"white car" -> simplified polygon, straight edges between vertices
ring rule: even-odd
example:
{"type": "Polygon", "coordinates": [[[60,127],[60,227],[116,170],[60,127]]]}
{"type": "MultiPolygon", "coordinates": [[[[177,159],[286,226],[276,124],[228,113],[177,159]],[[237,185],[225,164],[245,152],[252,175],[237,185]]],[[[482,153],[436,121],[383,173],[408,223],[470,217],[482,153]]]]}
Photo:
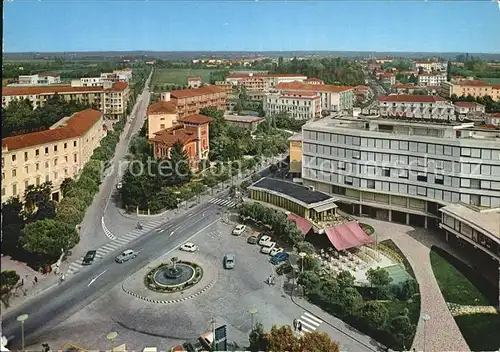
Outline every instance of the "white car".
{"type": "Polygon", "coordinates": [[[246,229],[246,225],[242,225],[240,224],[236,226],[233,231],[232,234],[238,236],[242,234],[245,230],[246,229]]]}
{"type": "Polygon", "coordinates": [[[116,187],[117,189],[121,189],[122,187],[122,182],[119,182],[116,187]]]}
{"type": "Polygon", "coordinates": [[[270,252],[270,256],[274,256],[279,253],[284,251],[284,249],[282,247],[276,248],[277,247],[273,248],[270,252]]]}
{"type": "Polygon", "coordinates": [[[183,244],[180,248],[180,250],[188,252],[196,252],[194,251],[198,250],[198,246],[190,242],[183,244]]]}
{"type": "Polygon", "coordinates": [[[261,237],[258,243],[258,244],[262,246],[263,245],[265,245],[263,244],[271,241],[271,237],[267,235],[265,235],[261,237]]]}
{"type": "Polygon", "coordinates": [[[276,242],[272,242],[271,241],[264,243],[262,247],[261,248],[261,253],[268,254],[275,248],[276,244],[276,242]]]}

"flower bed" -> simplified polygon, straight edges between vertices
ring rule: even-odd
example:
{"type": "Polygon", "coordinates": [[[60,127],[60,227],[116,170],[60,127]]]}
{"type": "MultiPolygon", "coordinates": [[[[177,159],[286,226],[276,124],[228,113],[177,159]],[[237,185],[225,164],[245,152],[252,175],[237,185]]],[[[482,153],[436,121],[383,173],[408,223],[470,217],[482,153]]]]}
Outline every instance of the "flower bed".
{"type": "Polygon", "coordinates": [[[359,223],[360,226],[368,236],[370,236],[374,234],[375,232],[374,228],[372,226],[365,223],[359,223]]]}

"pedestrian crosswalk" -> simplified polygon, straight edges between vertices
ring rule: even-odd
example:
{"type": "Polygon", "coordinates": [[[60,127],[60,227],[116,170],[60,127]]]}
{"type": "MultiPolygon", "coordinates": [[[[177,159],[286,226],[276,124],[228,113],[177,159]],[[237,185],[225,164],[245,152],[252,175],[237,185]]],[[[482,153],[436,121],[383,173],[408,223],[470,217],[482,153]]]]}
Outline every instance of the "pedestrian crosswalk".
{"type": "Polygon", "coordinates": [[[304,313],[304,314],[300,316],[297,320],[301,323],[302,327],[301,329],[301,333],[310,332],[312,332],[316,330],[320,325],[323,321],[321,320],[317,317],[307,312],[304,313]]]}
{"type": "MultiPolygon", "coordinates": [[[[165,221],[157,220],[146,223],[142,225],[142,229],[136,229],[122,236],[118,237],[112,236],[115,238],[108,243],[102,246],[96,250],[95,260],[101,259],[106,255],[112,252],[114,252],[123,247],[130,242],[136,239],[145,233],[161,225],[165,221]]],[[[82,266],[83,256],[73,261],[69,266],[66,274],[70,275],[74,274],[82,269],[84,266],[83,264],[82,266]]]]}
{"type": "Polygon", "coordinates": [[[234,201],[227,199],[217,198],[213,198],[209,200],[209,203],[215,204],[223,206],[230,208],[236,207],[237,205],[238,204],[234,201]]]}

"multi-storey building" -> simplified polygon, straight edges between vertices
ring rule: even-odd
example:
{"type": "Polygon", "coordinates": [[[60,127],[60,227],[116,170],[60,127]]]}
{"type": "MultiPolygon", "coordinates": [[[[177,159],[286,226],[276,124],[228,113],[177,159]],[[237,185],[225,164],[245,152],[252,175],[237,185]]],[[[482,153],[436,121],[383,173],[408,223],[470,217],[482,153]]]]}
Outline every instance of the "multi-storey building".
{"type": "Polygon", "coordinates": [[[446,81],[447,78],[446,75],[438,74],[422,74],[418,76],[418,85],[421,86],[440,86],[441,83],[446,81]]]}
{"type": "Polygon", "coordinates": [[[460,121],[465,118],[474,120],[478,119],[484,121],[485,110],[485,106],[481,104],[475,102],[461,101],[456,101],[454,104],[456,114],[460,121]]]}
{"type": "Polygon", "coordinates": [[[162,93],[162,100],[148,106],[147,111],[148,135],[149,139],[152,139],[156,133],[162,130],[173,127],[177,124],[178,117],[177,112],[177,107],[174,102],[175,101],[170,100],[170,93],[162,93]]]}
{"type": "Polygon", "coordinates": [[[380,115],[384,117],[415,118],[413,119],[451,121],[455,120],[454,106],[449,102],[438,96],[412,95],[391,95],[378,97],[378,100],[380,115]]]}
{"type": "Polygon", "coordinates": [[[454,82],[442,82],[441,85],[440,94],[448,98],[454,95],[459,97],[463,96],[482,97],[489,96],[495,101],[500,101],[500,85],[496,85],[488,83],[478,80],[461,80],[454,82]]]}
{"type": "Polygon", "coordinates": [[[125,69],[123,70],[116,70],[110,73],[103,73],[98,77],[85,77],[71,81],[71,87],[94,87],[101,86],[108,87],[115,83],[120,82],[124,82],[128,83],[132,78],[132,69],[125,69]]]}
{"type": "Polygon", "coordinates": [[[384,73],[380,75],[380,79],[382,83],[388,86],[391,86],[395,84],[396,82],[396,78],[394,74],[390,73],[384,73]]]}
{"type": "Polygon", "coordinates": [[[16,88],[6,87],[2,88],[2,107],[6,107],[14,100],[28,99],[32,104],[34,109],[43,106],[48,99],[56,95],[63,97],[67,101],[79,101],[96,107],[101,110],[106,118],[111,118],[116,119],[122,116],[126,113],[129,95],[129,88],[127,83],[123,82],[119,82],[105,87],[102,86],[88,87],[52,86],[40,87],[32,87],[16,88]]]}
{"type": "Polygon", "coordinates": [[[485,119],[485,124],[494,127],[496,127],[500,129],[500,113],[491,113],[493,114],[488,114],[485,119]]]}
{"type": "Polygon", "coordinates": [[[429,73],[438,71],[445,72],[447,68],[447,63],[445,62],[441,62],[421,61],[415,61],[413,64],[413,69],[418,72],[421,67],[424,72],[425,72],[429,73]]]}
{"type": "Polygon", "coordinates": [[[308,77],[298,74],[261,74],[247,73],[245,74],[232,74],[226,77],[225,81],[235,85],[241,85],[245,86],[248,90],[259,91],[267,91],[275,87],[281,83],[285,83],[297,81],[304,82],[308,77]]]}
{"type": "Polygon", "coordinates": [[[31,75],[20,75],[18,78],[18,83],[10,84],[7,86],[32,86],[43,85],[56,84],[60,84],[61,82],[60,76],[56,74],[44,73],[39,74],[31,75]]]}
{"type": "Polygon", "coordinates": [[[416,89],[418,89],[419,88],[412,84],[396,84],[390,87],[398,93],[411,94],[413,94],[416,89]]]}
{"type": "Polygon", "coordinates": [[[354,87],[348,86],[320,85],[322,84],[308,84],[301,82],[292,82],[288,83],[281,83],[276,86],[276,90],[281,91],[313,92],[318,93],[321,99],[321,110],[333,112],[350,111],[353,107],[355,99],[354,92],[354,87]]]}
{"type": "MultiPolygon", "coordinates": [[[[381,119],[368,120],[352,119],[324,119],[306,124],[303,128],[303,149],[302,178],[305,185],[336,196],[341,209],[354,214],[366,214],[377,218],[419,226],[437,228],[441,217],[440,208],[458,202],[486,208],[496,208],[500,206],[500,130],[475,128],[473,123],[422,123],[381,119]]],[[[500,258],[500,233],[498,226],[494,237],[490,238],[496,243],[497,249],[490,251],[500,258]]],[[[481,227],[481,220],[478,216],[476,224],[481,227]]]]}
{"type": "Polygon", "coordinates": [[[291,118],[299,120],[306,120],[321,117],[321,100],[319,93],[310,91],[282,91],[275,93],[270,93],[266,94],[263,104],[263,108],[267,116],[269,116],[286,111],[291,118]]]}
{"type": "Polygon", "coordinates": [[[103,125],[102,112],[92,109],[88,109],[64,118],[52,126],[48,130],[4,138],[2,142],[2,194],[1,199],[2,203],[13,196],[23,197],[24,192],[29,185],[38,185],[48,181],[52,181],[52,198],[57,201],[60,197],[59,192],[60,185],[65,178],[77,175],[91,156],[93,152],[100,144],[101,139],[106,135],[103,125]]]}
{"type": "Polygon", "coordinates": [[[177,111],[180,118],[199,113],[200,109],[207,107],[214,107],[221,110],[225,110],[226,108],[227,92],[216,86],[206,86],[201,88],[181,90],[175,90],[170,92],[171,99],[172,99],[177,107],[177,111]]]}
{"type": "Polygon", "coordinates": [[[178,119],[179,124],[172,127],[156,132],[149,142],[153,145],[153,153],[156,158],[164,158],[169,156],[171,149],[176,142],[181,142],[188,156],[190,168],[197,171],[201,160],[207,160],[209,155],[209,124],[213,119],[203,115],[195,114],[178,119]]]}

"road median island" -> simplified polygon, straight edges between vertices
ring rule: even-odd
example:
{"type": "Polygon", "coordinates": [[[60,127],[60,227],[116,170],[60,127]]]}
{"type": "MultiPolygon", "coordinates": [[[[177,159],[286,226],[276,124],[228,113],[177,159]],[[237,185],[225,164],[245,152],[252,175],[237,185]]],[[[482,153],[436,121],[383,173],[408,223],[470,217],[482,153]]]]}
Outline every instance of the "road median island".
{"type": "Polygon", "coordinates": [[[178,303],[190,299],[197,297],[205,292],[213,286],[218,276],[218,272],[214,264],[202,254],[198,252],[192,253],[186,253],[177,251],[167,256],[163,256],[152,262],[132,275],[122,283],[122,291],[129,295],[151,303],[166,304],[178,303]],[[184,289],[178,291],[168,292],[160,292],[156,290],[149,289],[146,284],[148,274],[162,265],[172,265],[171,260],[172,257],[176,257],[178,263],[193,263],[200,267],[203,273],[201,279],[193,285],[189,285],[184,289]]]}

